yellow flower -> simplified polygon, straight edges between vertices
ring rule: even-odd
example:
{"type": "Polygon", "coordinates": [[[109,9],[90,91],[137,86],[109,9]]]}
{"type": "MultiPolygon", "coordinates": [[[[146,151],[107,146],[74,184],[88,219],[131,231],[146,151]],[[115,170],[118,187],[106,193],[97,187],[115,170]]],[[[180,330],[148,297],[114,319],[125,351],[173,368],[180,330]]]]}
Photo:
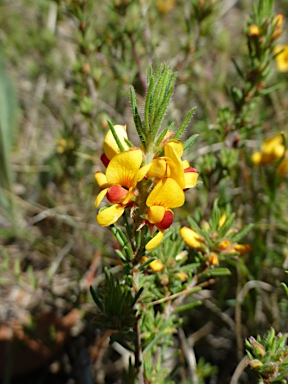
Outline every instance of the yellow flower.
{"type": "Polygon", "coordinates": [[[274,18],[274,22],[276,23],[277,27],[279,27],[283,24],[284,18],[282,14],[277,14],[274,18]]]}
{"type": "Polygon", "coordinates": [[[157,247],[161,242],[163,238],[164,234],[164,230],[170,227],[173,221],[173,213],[170,208],[174,208],[179,207],[183,205],[185,201],[185,196],[183,190],[175,180],[171,178],[164,178],[158,182],[149,195],[146,201],[146,205],[150,208],[147,212],[147,217],[149,223],[156,226],[160,231],[155,237],[146,244],[146,250],[151,250],[157,247]]]}
{"type": "Polygon", "coordinates": [[[258,26],[254,24],[253,24],[249,26],[249,35],[252,36],[258,36],[260,32],[258,26]]]}
{"type": "Polygon", "coordinates": [[[219,221],[218,225],[220,229],[222,226],[223,226],[226,220],[226,213],[223,213],[220,218],[219,221]]]}
{"type": "MultiPolygon", "coordinates": [[[[117,154],[121,152],[117,144],[111,131],[112,130],[109,130],[106,135],[104,140],[103,147],[104,152],[101,157],[101,159],[103,163],[107,168],[108,165],[110,160],[117,154]]],[[[125,139],[128,140],[128,138],[126,130],[126,124],[125,126],[119,125],[115,125],[114,128],[119,139],[125,150],[126,150],[130,149],[125,140],[125,139]]]]}
{"type": "Polygon", "coordinates": [[[219,264],[219,260],[217,254],[213,252],[211,253],[210,254],[207,260],[209,265],[213,267],[214,266],[218,265],[219,264]]]}
{"type": "Polygon", "coordinates": [[[164,156],[157,158],[153,160],[152,164],[147,176],[154,179],[154,184],[156,184],[162,179],[166,177],[174,179],[179,185],[183,190],[194,187],[196,185],[198,177],[198,171],[191,167],[187,161],[182,162],[181,157],[184,151],[184,145],[179,141],[175,140],[171,140],[166,144],[164,146],[164,156]]]}
{"type": "Polygon", "coordinates": [[[180,234],[186,244],[187,245],[192,248],[194,248],[200,250],[202,249],[202,245],[204,242],[204,241],[203,237],[198,234],[191,228],[185,226],[180,229],[180,234]]]}
{"type": "Polygon", "coordinates": [[[252,162],[257,165],[260,164],[267,164],[271,163],[276,160],[281,158],[284,155],[285,149],[283,142],[283,139],[281,135],[277,135],[277,136],[267,139],[263,142],[261,149],[261,152],[255,152],[252,156],[252,162]]]}
{"type": "Polygon", "coordinates": [[[252,251],[252,246],[249,244],[236,244],[233,246],[233,250],[239,253],[241,257],[242,256],[243,256],[247,254],[252,251]]]}
{"type": "Polygon", "coordinates": [[[283,176],[283,177],[287,175],[288,175],[288,151],[286,151],[284,159],[282,160],[277,169],[277,172],[279,176],[283,176]]]}
{"type": "Polygon", "coordinates": [[[223,240],[218,244],[218,248],[221,250],[225,250],[230,246],[231,242],[230,240],[226,239],[227,240],[223,240]]]}
{"type": "Polygon", "coordinates": [[[182,271],[179,272],[174,275],[174,276],[181,281],[184,282],[187,280],[188,276],[186,272],[182,271]]]}
{"type": "Polygon", "coordinates": [[[277,70],[280,72],[288,72],[288,44],[284,45],[277,45],[275,49],[275,53],[278,55],[275,57],[277,70]]]}
{"type": "Polygon", "coordinates": [[[164,266],[164,265],[160,260],[157,259],[153,261],[149,264],[149,266],[154,272],[161,272],[163,270],[164,266]]]}
{"type": "Polygon", "coordinates": [[[175,4],[175,0],[157,0],[156,6],[160,13],[166,14],[168,13],[174,8],[175,4]]]}
{"type": "Polygon", "coordinates": [[[130,203],[132,198],[136,192],[137,183],[143,179],[148,171],[150,166],[150,164],[141,167],[142,161],[142,152],[139,148],[127,151],[118,153],[110,161],[106,171],[106,175],[100,172],[96,172],[95,177],[97,182],[101,189],[101,191],[98,195],[95,202],[96,209],[98,207],[105,196],[106,196],[109,201],[116,204],[99,212],[96,218],[98,223],[102,226],[107,226],[116,222],[123,213],[126,205],[130,203]]]}

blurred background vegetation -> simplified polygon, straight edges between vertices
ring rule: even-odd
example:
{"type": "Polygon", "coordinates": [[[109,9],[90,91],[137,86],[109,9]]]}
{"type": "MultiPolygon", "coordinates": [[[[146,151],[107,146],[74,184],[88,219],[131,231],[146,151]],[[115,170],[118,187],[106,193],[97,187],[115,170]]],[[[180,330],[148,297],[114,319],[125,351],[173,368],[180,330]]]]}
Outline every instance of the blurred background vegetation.
{"type": "MultiPolygon", "coordinates": [[[[185,329],[188,339],[193,340],[199,371],[199,383],[230,383],[234,371],[244,355],[244,339],[252,334],[263,333],[272,326],[278,331],[287,332],[288,304],[280,282],[287,282],[285,271],[288,267],[287,170],[281,173],[276,171],[282,158],[276,156],[262,165],[252,161],[252,154],[260,150],[264,140],[284,133],[282,147],[287,132],[288,110],[287,72],[279,70],[275,59],[269,57],[266,74],[257,77],[253,71],[258,66],[251,60],[249,20],[255,0],[234,0],[57,0],[0,0],[0,295],[0,375],[4,383],[119,383],[119,373],[125,364],[125,353],[108,348],[109,334],[101,334],[92,324],[94,306],[87,289],[92,282],[99,284],[103,279],[103,269],[107,264],[116,271],[122,268],[114,250],[117,246],[104,228],[99,227],[95,221],[94,201],[97,191],[93,173],[101,167],[102,140],[107,131],[107,118],[115,124],[125,124],[133,143],[133,122],[129,102],[129,84],[134,85],[140,105],[145,95],[147,67],[165,62],[178,73],[172,105],[166,119],[168,126],[173,120],[178,127],[192,105],[198,107],[186,134],[199,134],[197,142],[192,145],[186,157],[199,172],[202,184],[188,192],[187,202],[178,215],[178,221],[186,225],[188,213],[198,222],[209,219],[215,198],[220,208],[229,207],[236,215],[237,230],[254,223],[245,240],[253,246],[252,252],[236,261],[232,259],[222,263],[231,270],[231,275],[217,279],[213,287],[206,290],[202,306],[185,313],[185,329]],[[19,352],[24,350],[30,365],[19,352]]],[[[287,44],[287,0],[277,0],[274,13],[284,15],[283,33],[277,36],[277,44],[287,44]]],[[[245,370],[239,382],[252,384],[253,380],[245,370]]],[[[180,383],[188,383],[184,360],[180,383]]]]}

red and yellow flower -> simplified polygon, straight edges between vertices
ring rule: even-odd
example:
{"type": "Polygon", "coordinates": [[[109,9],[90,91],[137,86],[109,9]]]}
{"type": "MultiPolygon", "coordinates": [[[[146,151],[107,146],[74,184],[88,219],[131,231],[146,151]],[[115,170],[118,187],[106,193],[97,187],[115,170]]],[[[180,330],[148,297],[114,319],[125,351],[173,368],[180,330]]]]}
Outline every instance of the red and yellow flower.
{"type": "Polygon", "coordinates": [[[99,212],[96,218],[98,223],[102,226],[108,226],[115,223],[123,213],[126,206],[129,205],[137,194],[137,183],[143,179],[149,170],[150,164],[141,167],[143,159],[142,152],[140,149],[132,149],[114,155],[109,163],[105,174],[101,172],[96,172],[95,178],[101,190],[96,199],[95,204],[97,209],[105,196],[113,205],[99,212]]]}

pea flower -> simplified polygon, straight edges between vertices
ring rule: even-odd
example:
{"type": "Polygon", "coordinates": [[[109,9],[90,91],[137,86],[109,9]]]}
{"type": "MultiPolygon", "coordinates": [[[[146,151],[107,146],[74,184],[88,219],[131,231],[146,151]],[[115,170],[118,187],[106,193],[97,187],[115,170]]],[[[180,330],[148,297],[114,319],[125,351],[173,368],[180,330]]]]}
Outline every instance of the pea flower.
{"type": "Polygon", "coordinates": [[[277,70],[280,72],[288,72],[288,44],[284,45],[277,45],[275,49],[275,54],[277,54],[277,56],[275,58],[277,70]]]}
{"type": "Polygon", "coordinates": [[[202,245],[204,242],[204,238],[198,234],[192,229],[194,228],[189,228],[185,226],[180,229],[180,234],[184,241],[186,245],[187,245],[192,248],[200,250],[202,249],[202,245]]]}
{"type": "Polygon", "coordinates": [[[155,248],[159,245],[162,240],[164,236],[164,230],[170,227],[173,221],[174,216],[173,211],[170,209],[179,207],[183,205],[185,201],[185,196],[183,190],[175,180],[171,178],[165,178],[160,180],[151,192],[146,201],[146,205],[150,208],[147,212],[148,223],[155,226],[159,229],[159,233],[151,240],[146,244],[146,250],[151,250],[155,248]]]}
{"type": "Polygon", "coordinates": [[[277,160],[283,158],[277,168],[277,172],[279,176],[284,176],[288,174],[288,152],[285,148],[283,141],[282,135],[277,135],[277,136],[267,139],[262,143],[261,152],[255,152],[252,156],[252,162],[256,165],[260,164],[264,165],[272,163],[277,160]]]}
{"type": "Polygon", "coordinates": [[[171,178],[175,180],[183,190],[194,187],[196,185],[198,177],[198,171],[195,169],[190,167],[188,161],[182,161],[181,156],[183,155],[184,149],[183,144],[176,140],[171,140],[166,144],[164,146],[164,157],[159,157],[153,160],[149,171],[147,175],[149,177],[154,178],[154,185],[165,177],[171,178]]]}
{"type": "MultiPolygon", "coordinates": [[[[120,153],[120,150],[118,146],[110,129],[109,130],[106,135],[104,140],[103,147],[104,152],[101,156],[101,159],[106,168],[107,167],[110,161],[116,154],[120,153]]],[[[128,151],[129,147],[127,143],[128,138],[126,129],[126,125],[122,126],[123,125],[114,125],[114,129],[124,149],[128,151]]]]}
{"type": "Polygon", "coordinates": [[[252,162],[257,165],[258,164],[267,164],[271,163],[276,160],[281,158],[284,155],[285,149],[283,142],[282,136],[281,135],[277,135],[277,136],[267,139],[264,141],[261,147],[261,152],[255,152],[252,156],[252,162]]]}
{"type": "Polygon", "coordinates": [[[97,222],[102,226],[108,226],[115,223],[124,212],[125,207],[133,201],[133,197],[137,195],[136,187],[138,182],[144,178],[149,169],[150,164],[141,167],[142,161],[142,151],[139,149],[132,149],[114,155],[109,163],[105,174],[96,171],[95,178],[101,190],[96,198],[95,205],[98,208],[105,195],[109,201],[115,204],[100,211],[96,218],[97,222]]]}

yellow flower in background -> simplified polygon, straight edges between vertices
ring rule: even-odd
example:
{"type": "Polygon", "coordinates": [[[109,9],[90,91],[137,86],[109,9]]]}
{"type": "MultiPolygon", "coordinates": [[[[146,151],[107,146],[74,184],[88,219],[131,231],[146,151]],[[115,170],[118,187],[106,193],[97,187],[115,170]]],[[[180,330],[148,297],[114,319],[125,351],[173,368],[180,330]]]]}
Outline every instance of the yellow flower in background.
{"type": "Polygon", "coordinates": [[[278,27],[282,26],[284,19],[283,15],[281,14],[277,14],[274,19],[275,24],[276,22],[277,27],[278,27]]]}
{"type": "Polygon", "coordinates": [[[277,167],[276,171],[279,176],[283,177],[288,175],[288,150],[285,151],[285,147],[284,145],[283,138],[280,134],[276,136],[271,138],[264,141],[261,148],[261,152],[255,152],[251,158],[253,163],[257,165],[260,164],[264,165],[272,163],[283,158],[283,159],[277,167]]]}
{"type": "Polygon", "coordinates": [[[277,70],[280,72],[288,72],[288,44],[284,45],[277,45],[275,49],[275,54],[277,54],[277,56],[275,58],[277,70]]]}
{"type": "Polygon", "coordinates": [[[252,36],[258,36],[260,32],[258,26],[254,24],[253,24],[249,26],[249,35],[252,36]]]}
{"type": "Polygon", "coordinates": [[[166,14],[168,13],[174,8],[175,4],[175,0],[157,0],[156,6],[160,13],[166,14]]]}
{"type": "Polygon", "coordinates": [[[219,262],[218,255],[216,253],[212,252],[212,254],[211,252],[207,260],[209,265],[213,267],[219,264],[219,262]]]}
{"type": "Polygon", "coordinates": [[[249,244],[236,244],[233,246],[233,250],[239,253],[240,256],[243,256],[251,252],[252,250],[252,246],[249,244]]]}
{"type": "Polygon", "coordinates": [[[202,244],[204,243],[204,239],[199,235],[191,228],[185,226],[180,229],[180,234],[184,241],[186,245],[190,246],[189,247],[201,250],[202,248],[202,244]]]}
{"type": "Polygon", "coordinates": [[[227,239],[220,241],[220,243],[218,245],[219,250],[224,250],[228,249],[231,244],[231,241],[227,239]]]}
{"type": "Polygon", "coordinates": [[[164,265],[159,259],[155,259],[157,260],[152,261],[149,265],[150,268],[155,272],[160,272],[164,269],[164,265]]]}
{"type": "Polygon", "coordinates": [[[218,225],[220,229],[222,226],[223,226],[226,220],[226,213],[223,213],[220,218],[219,221],[218,225]]]}
{"type": "Polygon", "coordinates": [[[276,160],[281,158],[284,155],[285,149],[282,136],[281,135],[277,135],[277,136],[267,139],[264,141],[261,147],[261,151],[259,152],[255,152],[252,156],[252,162],[257,165],[260,164],[267,164],[271,163],[276,160]]]}
{"type": "Polygon", "coordinates": [[[288,150],[286,150],[284,159],[282,160],[277,169],[277,173],[278,175],[283,177],[287,175],[288,175],[288,150]]]}

